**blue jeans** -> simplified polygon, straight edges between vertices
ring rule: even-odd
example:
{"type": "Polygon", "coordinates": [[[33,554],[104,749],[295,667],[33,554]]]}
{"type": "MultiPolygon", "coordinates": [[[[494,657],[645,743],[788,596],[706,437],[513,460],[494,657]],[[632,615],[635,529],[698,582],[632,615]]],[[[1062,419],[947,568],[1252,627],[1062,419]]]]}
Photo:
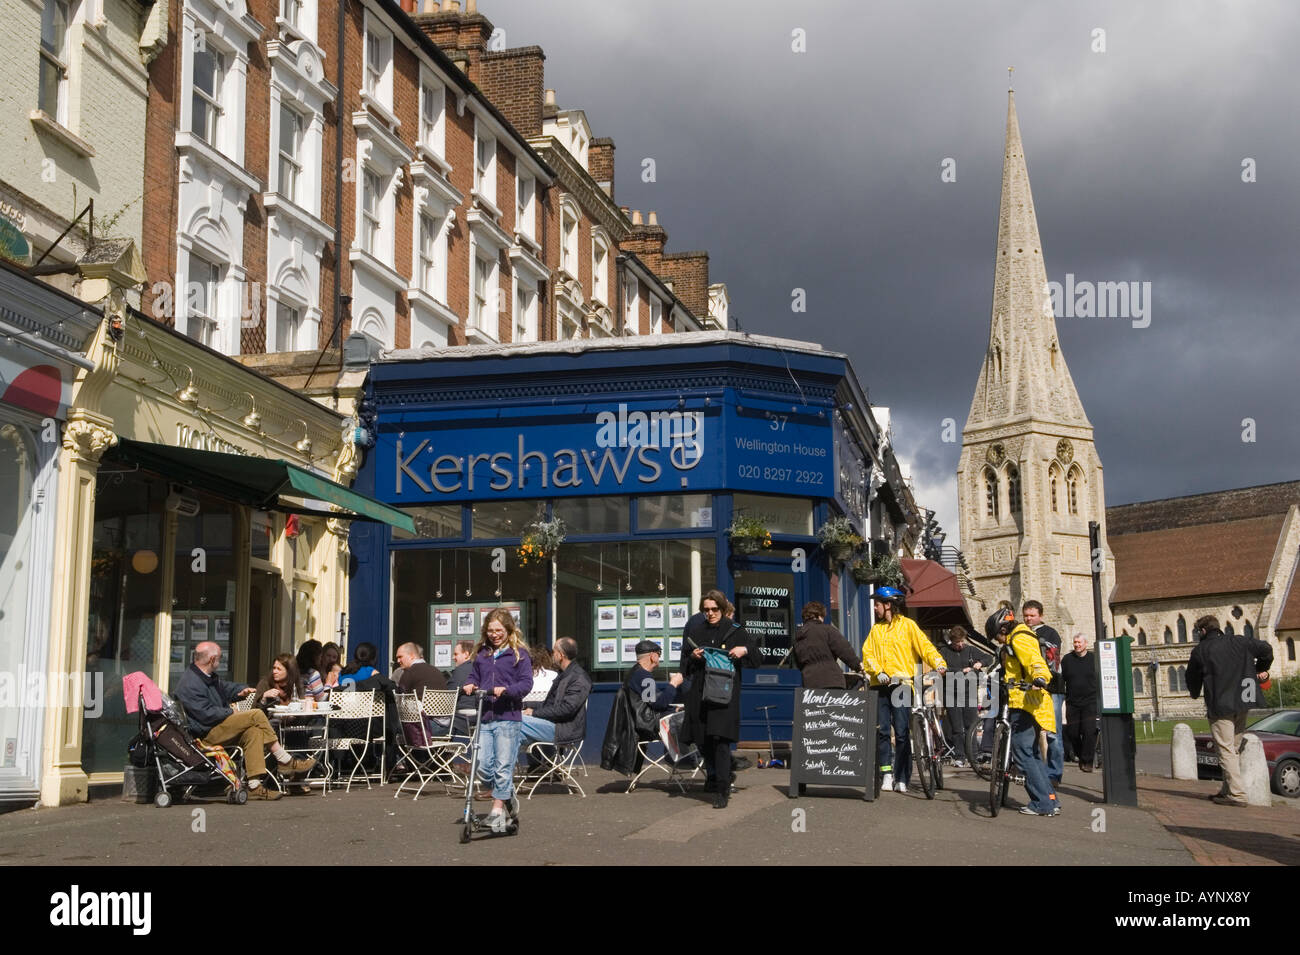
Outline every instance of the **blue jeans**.
{"type": "Polygon", "coordinates": [[[495,720],[490,722],[484,721],[479,731],[478,774],[484,783],[492,782],[492,797],[507,802],[513,794],[513,772],[518,751],[521,731],[521,721],[495,720]]]}
{"type": "MultiPolygon", "coordinates": [[[[892,772],[896,782],[907,784],[910,780],[912,762],[909,739],[911,706],[895,706],[892,699],[893,691],[886,687],[880,692],[878,710],[878,756],[881,772],[892,772]],[[892,726],[896,744],[891,748],[890,739],[890,727],[892,726]],[[894,760],[895,751],[899,758],[894,760]]],[[[904,686],[898,690],[900,700],[911,701],[911,687],[904,686]]]]}
{"type": "Polygon", "coordinates": [[[556,728],[552,721],[525,714],[522,718],[522,722],[520,746],[525,747],[533,742],[540,742],[554,744],[556,728]]]}
{"type": "Polygon", "coordinates": [[[1052,813],[1056,806],[1055,792],[1048,778],[1048,773],[1039,753],[1037,735],[1039,727],[1031,714],[1023,710],[1013,709],[1008,712],[1012,729],[1011,746],[1013,758],[1025,776],[1026,789],[1030,798],[1030,808],[1041,814],[1052,813]]]}
{"type": "Polygon", "coordinates": [[[1064,748],[1062,715],[1064,696],[1060,694],[1051,694],[1056,722],[1056,732],[1048,734],[1048,748],[1047,771],[1050,781],[1057,786],[1062,780],[1064,768],[1064,748]]]}

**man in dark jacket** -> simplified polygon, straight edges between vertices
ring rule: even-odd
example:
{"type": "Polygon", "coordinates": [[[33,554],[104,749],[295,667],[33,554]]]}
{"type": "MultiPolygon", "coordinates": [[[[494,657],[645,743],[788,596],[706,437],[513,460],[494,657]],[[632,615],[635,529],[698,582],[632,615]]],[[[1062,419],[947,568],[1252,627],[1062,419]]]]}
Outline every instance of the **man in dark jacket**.
{"type": "Polygon", "coordinates": [[[761,665],[759,648],[743,627],[724,615],[728,601],[719,590],[706,591],[700,602],[700,612],[689,620],[684,629],[684,649],[681,666],[682,675],[691,682],[685,696],[685,717],[680,738],[682,744],[695,743],[705,763],[707,773],[706,790],[717,792],[714,808],[726,808],[731,787],[731,746],[740,736],[740,668],[761,665]],[[736,671],[730,700],[727,704],[710,703],[703,699],[706,671],[703,648],[718,648],[727,652],[736,671]]]}
{"type": "Polygon", "coordinates": [[[447,680],[441,671],[431,665],[424,659],[422,646],[408,642],[400,646],[395,653],[401,672],[396,684],[401,693],[413,693],[422,697],[424,689],[442,690],[447,688],[447,680]]]}
{"type": "Polygon", "coordinates": [[[557,640],[552,649],[552,660],[560,673],[552,684],[543,703],[534,708],[527,708],[522,711],[521,747],[537,741],[559,745],[580,744],[585,738],[586,705],[592,686],[591,678],[577,662],[578,644],[573,638],[564,637],[557,640]]]}
{"type": "Polygon", "coordinates": [[[1224,779],[1223,791],[1211,798],[1219,804],[1243,807],[1248,805],[1238,757],[1249,710],[1260,702],[1259,683],[1268,680],[1268,669],[1274,659],[1271,647],[1264,641],[1239,635],[1224,635],[1216,616],[1208,615],[1196,620],[1193,633],[1199,640],[1191,655],[1186,674],[1190,698],[1198,699],[1203,688],[1206,708],[1224,779]]]}
{"type": "Polygon", "coordinates": [[[839,664],[843,663],[852,671],[860,671],[862,667],[861,659],[845,637],[834,627],[825,623],[826,609],[822,603],[813,600],[804,606],[801,614],[803,623],[795,635],[791,652],[801,672],[803,687],[815,689],[844,689],[846,685],[844,673],[839,664]]]}
{"type": "Polygon", "coordinates": [[[314,767],[316,760],[309,758],[293,758],[281,745],[264,712],[255,708],[235,713],[234,700],[248,696],[254,690],[246,685],[227,683],[216,676],[223,650],[215,642],[205,641],[194,647],[192,664],[183,673],[175,690],[176,698],[184,708],[191,733],[209,745],[225,745],[235,741],[243,750],[250,798],[273,800],[281,797],[279,790],[262,785],[261,777],[266,771],[264,750],[268,747],[286,775],[304,774],[314,767]]]}
{"type": "MultiPolygon", "coordinates": [[[[948,734],[948,743],[955,747],[958,753],[963,753],[967,728],[977,720],[978,684],[979,672],[992,664],[991,658],[979,651],[968,640],[968,632],[959,624],[949,630],[948,641],[935,645],[948,667],[944,686],[945,728],[948,734]]],[[[954,766],[963,768],[966,764],[964,758],[954,758],[954,766]]]]}
{"type": "Polygon", "coordinates": [[[1061,675],[1066,701],[1067,722],[1065,728],[1065,736],[1079,760],[1079,767],[1086,772],[1093,772],[1096,753],[1097,725],[1097,684],[1096,661],[1089,652],[1086,639],[1080,632],[1073,636],[1073,652],[1066,654],[1061,663],[1061,675]]]}
{"type": "Polygon", "coordinates": [[[1063,708],[1065,700],[1061,684],[1060,665],[1062,654],[1062,640],[1058,632],[1052,627],[1043,623],[1043,606],[1038,600],[1027,600],[1022,607],[1023,622],[1036,633],[1044,660],[1051,674],[1048,690],[1051,697],[1057,731],[1048,733],[1048,773],[1053,786],[1058,786],[1062,780],[1066,756],[1063,734],[1061,733],[1063,708]]]}

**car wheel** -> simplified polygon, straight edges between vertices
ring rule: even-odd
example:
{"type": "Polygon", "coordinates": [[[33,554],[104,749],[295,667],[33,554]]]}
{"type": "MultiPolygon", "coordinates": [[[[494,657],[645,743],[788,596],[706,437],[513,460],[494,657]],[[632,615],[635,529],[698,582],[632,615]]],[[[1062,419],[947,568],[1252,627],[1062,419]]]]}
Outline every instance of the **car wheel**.
{"type": "Polygon", "coordinates": [[[1288,759],[1277,764],[1273,778],[1273,787],[1276,792],[1285,797],[1293,798],[1300,797],[1300,760],[1288,759]]]}

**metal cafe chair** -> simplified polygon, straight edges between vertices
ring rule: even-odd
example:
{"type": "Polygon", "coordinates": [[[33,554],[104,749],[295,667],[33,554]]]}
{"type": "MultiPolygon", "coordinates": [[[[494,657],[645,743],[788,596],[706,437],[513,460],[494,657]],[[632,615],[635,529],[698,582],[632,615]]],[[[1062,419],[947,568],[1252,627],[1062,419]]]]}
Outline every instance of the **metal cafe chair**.
{"type": "Polygon", "coordinates": [[[403,741],[398,743],[399,759],[412,768],[395,792],[395,799],[414,785],[413,778],[420,780],[413,799],[418,800],[427,783],[440,780],[448,794],[461,781],[453,769],[452,762],[465,753],[465,744],[452,738],[452,724],[458,691],[425,689],[422,698],[412,693],[400,693],[396,695],[397,710],[403,733],[403,741]],[[430,725],[437,729],[445,728],[445,733],[435,735],[430,729],[430,725]]]}
{"type": "MultiPolygon", "coordinates": [[[[556,783],[564,785],[569,795],[575,791],[585,799],[585,792],[578,782],[574,773],[574,768],[581,757],[580,753],[584,740],[581,739],[570,743],[560,744],[540,742],[534,742],[527,748],[530,764],[539,767],[541,771],[531,782],[531,787],[526,798],[530,800],[537,788],[549,779],[556,783]]],[[[585,710],[588,703],[584,703],[585,710]]]]}
{"type": "MultiPolygon", "coordinates": [[[[384,717],[383,697],[374,690],[332,693],[329,701],[340,708],[327,715],[325,741],[332,762],[332,754],[345,752],[352,756],[354,764],[344,786],[346,792],[359,775],[370,789],[370,774],[364,770],[364,760],[374,739],[373,724],[377,718],[382,728],[384,717]],[[364,728],[357,732],[359,723],[364,723],[364,728]]],[[[327,775],[324,788],[327,792],[335,774],[331,771],[327,775]]]]}

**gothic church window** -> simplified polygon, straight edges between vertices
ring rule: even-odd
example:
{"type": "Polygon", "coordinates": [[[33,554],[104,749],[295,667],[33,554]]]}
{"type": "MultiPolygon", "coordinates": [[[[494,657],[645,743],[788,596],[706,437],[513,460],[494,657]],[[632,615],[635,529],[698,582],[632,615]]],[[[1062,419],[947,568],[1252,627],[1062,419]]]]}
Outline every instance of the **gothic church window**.
{"type": "Polygon", "coordinates": [[[999,518],[999,484],[996,474],[991,470],[984,471],[986,507],[986,517],[996,522],[999,518]]]}
{"type": "Polygon", "coordinates": [[[1246,621],[1243,626],[1243,632],[1245,637],[1249,639],[1254,637],[1253,627],[1249,621],[1246,621]]]}
{"type": "Polygon", "coordinates": [[[1144,683],[1141,669],[1135,667],[1132,672],[1133,680],[1133,691],[1135,695],[1144,693],[1144,683]]]}
{"type": "Polygon", "coordinates": [[[1139,646],[1144,646],[1147,644],[1147,640],[1146,635],[1144,629],[1139,629],[1138,632],[1137,641],[1139,646]]]}
{"type": "Polygon", "coordinates": [[[1295,642],[1293,638],[1288,638],[1286,642],[1287,646],[1287,657],[1288,661],[1296,661],[1296,653],[1295,642]]]}
{"type": "Polygon", "coordinates": [[[1069,513],[1073,515],[1079,515],[1079,486],[1081,482],[1081,475],[1077,468],[1072,468],[1067,478],[1067,489],[1069,513]]]}
{"type": "Polygon", "coordinates": [[[1164,629],[1164,644],[1171,644],[1174,642],[1172,629],[1167,626],[1164,629]]]}
{"type": "Polygon", "coordinates": [[[1015,515],[1021,513],[1021,494],[1020,479],[1018,468],[1014,465],[1009,465],[1007,471],[1008,497],[1009,513],[1015,515]]]}
{"type": "Polygon", "coordinates": [[[1177,620],[1178,643],[1184,643],[1188,642],[1188,635],[1186,622],[1184,617],[1180,614],[1177,620]]]}
{"type": "Polygon", "coordinates": [[[1058,489],[1061,472],[1059,467],[1054,463],[1049,466],[1049,477],[1050,499],[1051,509],[1052,513],[1060,513],[1058,501],[1058,489]]]}

